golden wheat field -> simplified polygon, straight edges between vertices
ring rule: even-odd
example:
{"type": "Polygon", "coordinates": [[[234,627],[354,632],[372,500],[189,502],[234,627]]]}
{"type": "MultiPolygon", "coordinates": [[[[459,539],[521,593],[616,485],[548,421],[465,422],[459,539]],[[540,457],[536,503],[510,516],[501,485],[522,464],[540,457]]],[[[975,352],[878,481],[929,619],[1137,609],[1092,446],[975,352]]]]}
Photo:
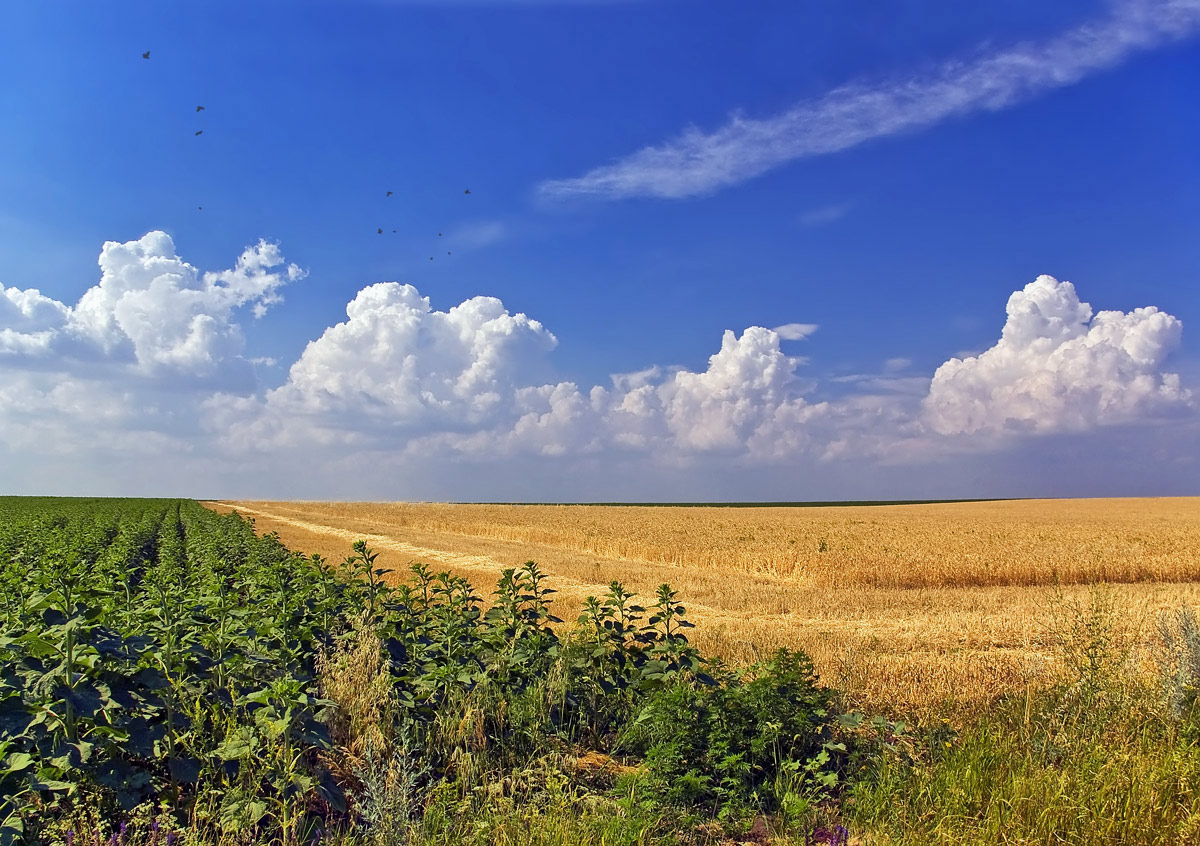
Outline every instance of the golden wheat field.
{"type": "Polygon", "coordinates": [[[211,504],[255,518],[261,531],[276,531],[290,547],[336,560],[348,555],[352,541],[365,538],[400,575],[415,560],[467,576],[486,597],[501,569],[535,559],[559,591],[556,613],[570,621],[587,594],[600,594],[613,579],[645,595],[664,581],[678,589],[697,628],[694,639],[706,652],[737,662],[752,660],[782,646],[801,647],[812,655],[823,678],[865,702],[888,710],[975,703],[1044,684],[1060,670],[1060,656],[1074,620],[1097,604],[1111,606],[1112,635],[1144,659],[1153,651],[1156,616],[1163,610],[1200,603],[1200,498],[1052,500],[877,506],[727,508],[723,507],[458,505],[402,503],[234,502],[211,504]]]}

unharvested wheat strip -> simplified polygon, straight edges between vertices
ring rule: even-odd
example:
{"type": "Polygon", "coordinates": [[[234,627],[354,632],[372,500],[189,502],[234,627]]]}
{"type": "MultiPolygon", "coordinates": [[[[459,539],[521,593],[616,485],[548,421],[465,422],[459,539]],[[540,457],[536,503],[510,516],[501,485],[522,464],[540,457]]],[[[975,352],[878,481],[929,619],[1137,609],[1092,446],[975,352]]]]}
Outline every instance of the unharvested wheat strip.
{"type": "Polygon", "coordinates": [[[504,568],[501,563],[483,556],[473,556],[451,553],[441,550],[417,546],[375,533],[355,532],[318,523],[309,522],[238,504],[221,502],[217,504],[242,513],[252,514],[314,533],[344,539],[350,545],[359,540],[365,540],[370,547],[386,549],[423,561],[440,563],[460,569],[483,571],[489,574],[497,574],[504,568]]]}

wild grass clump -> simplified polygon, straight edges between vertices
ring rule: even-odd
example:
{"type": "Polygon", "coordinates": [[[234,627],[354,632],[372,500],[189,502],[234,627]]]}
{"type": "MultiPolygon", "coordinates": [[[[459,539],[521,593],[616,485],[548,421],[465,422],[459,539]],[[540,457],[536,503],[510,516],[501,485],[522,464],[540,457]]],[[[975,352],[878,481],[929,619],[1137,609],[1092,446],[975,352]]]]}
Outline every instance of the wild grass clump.
{"type": "Polygon", "coordinates": [[[1067,664],[1060,682],[1047,691],[1009,698],[956,733],[949,725],[924,726],[924,742],[911,744],[899,755],[880,757],[852,789],[847,807],[858,823],[878,832],[887,843],[1024,844],[1172,844],[1194,842],[1200,837],[1200,747],[1195,742],[1194,712],[1178,707],[1178,690],[1191,690],[1186,671],[1178,669],[1191,655],[1186,646],[1194,617],[1189,611],[1164,621],[1164,650],[1176,659],[1168,673],[1146,673],[1134,660],[1119,634],[1120,619],[1107,594],[1097,590],[1088,605],[1068,609],[1062,652],[1067,664]]]}
{"type": "Polygon", "coordinates": [[[1161,645],[1157,655],[1163,682],[1164,693],[1170,713],[1177,719],[1186,720],[1197,707],[1197,698],[1200,693],[1200,621],[1192,608],[1182,607],[1171,613],[1161,613],[1158,622],[1158,629],[1161,645]]]}

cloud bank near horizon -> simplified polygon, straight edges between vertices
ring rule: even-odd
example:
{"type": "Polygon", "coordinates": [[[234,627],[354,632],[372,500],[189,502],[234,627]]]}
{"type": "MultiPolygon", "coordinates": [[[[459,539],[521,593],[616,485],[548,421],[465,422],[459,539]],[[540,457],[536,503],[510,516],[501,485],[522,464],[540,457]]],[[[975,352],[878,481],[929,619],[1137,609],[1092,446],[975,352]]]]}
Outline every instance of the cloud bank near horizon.
{"type": "Polygon", "coordinates": [[[1094,313],[1070,283],[1042,275],[1011,295],[999,340],[978,356],[948,359],[928,378],[913,373],[909,360],[896,356],[879,372],[823,385],[803,373],[805,359],[785,353],[781,344],[808,339],[818,326],[804,323],[726,331],[704,368],[654,365],[591,387],[549,378],[557,337],[534,317],[508,311],[499,299],[480,295],[440,312],[412,286],[388,281],[363,287],[346,307],[346,317],[308,344],[277,388],[261,386],[245,353],[245,331],[303,272],[265,241],[246,249],[230,269],[203,273],[179,257],[169,236],[155,231],[133,242],[105,242],[100,255],[100,281],[70,306],[32,289],[0,288],[0,452],[13,468],[48,456],[82,468],[125,462],[198,473],[257,474],[281,496],[298,467],[310,468],[314,480],[352,463],[379,485],[408,466],[469,475],[472,467],[519,468],[535,463],[565,472],[582,460],[651,477],[734,467],[753,476],[792,466],[921,466],[955,455],[978,455],[1123,427],[1197,424],[1197,398],[1165,364],[1181,342],[1182,322],[1154,307],[1094,313]]]}
{"type": "Polygon", "coordinates": [[[683,198],[707,194],[754,178],[791,161],[843,151],[873,139],[926,128],[943,121],[982,111],[999,111],[1120,64],[1136,54],[1192,36],[1200,30],[1200,0],[1122,0],[1107,18],[1088,22],[1042,43],[1025,43],[970,59],[945,62],[936,72],[874,84],[855,81],[798,104],[777,116],[756,119],[734,114],[724,126],[709,132],[692,126],[672,140],[642,150],[576,177],[542,182],[537,191],[550,198],[592,197],[614,200],[636,197],[683,198]]]}

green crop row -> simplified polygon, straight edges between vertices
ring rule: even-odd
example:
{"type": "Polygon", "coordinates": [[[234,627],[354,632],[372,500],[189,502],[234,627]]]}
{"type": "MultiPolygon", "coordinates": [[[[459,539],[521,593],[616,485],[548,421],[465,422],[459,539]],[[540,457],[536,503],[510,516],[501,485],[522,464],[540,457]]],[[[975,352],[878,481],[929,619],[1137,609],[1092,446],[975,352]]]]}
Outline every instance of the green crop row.
{"type": "Polygon", "coordinates": [[[0,501],[0,577],[4,582],[0,640],[0,778],[6,798],[0,804],[1,837],[33,837],[83,792],[103,800],[117,814],[152,800],[164,800],[202,826],[229,826],[238,807],[228,799],[249,794],[279,813],[278,825],[289,825],[290,795],[313,793],[340,804],[339,790],[311,753],[329,742],[320,714],[322,703],[312,695],[316,651],[351,600],[351,586],[319,562],[294,555],[272,538],[256,538],[251,525],[234,516],[222,517],[187,501],[0,501]]]}

